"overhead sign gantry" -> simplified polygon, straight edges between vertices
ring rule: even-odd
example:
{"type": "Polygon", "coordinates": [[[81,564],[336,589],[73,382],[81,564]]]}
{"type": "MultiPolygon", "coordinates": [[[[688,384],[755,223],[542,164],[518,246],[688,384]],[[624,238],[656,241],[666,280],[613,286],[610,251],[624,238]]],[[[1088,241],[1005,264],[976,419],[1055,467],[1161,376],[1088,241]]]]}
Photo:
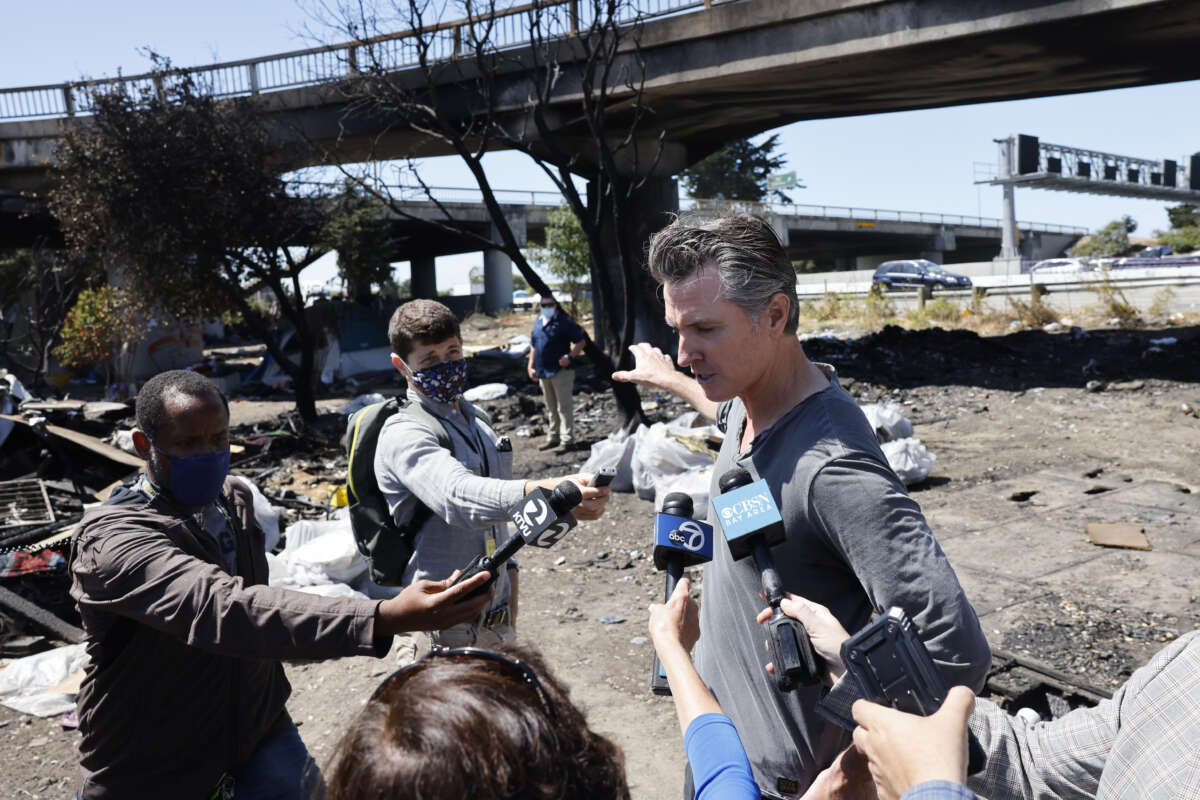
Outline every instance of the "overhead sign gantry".
{"type": "Polygon", "coordinates": [[[1004,193],[1001,259],[1017,257],[1014,189],[1018,186],[1042,189],[1200,204],[1200,152],[1191,156],[1187,165],[1172,159],[1152,160],[1042,142],[1037,137],[1022,134],[995,140],[1000,146],[1000,167],[998,177],[979,182],[1002,186],[1004,193]]]}

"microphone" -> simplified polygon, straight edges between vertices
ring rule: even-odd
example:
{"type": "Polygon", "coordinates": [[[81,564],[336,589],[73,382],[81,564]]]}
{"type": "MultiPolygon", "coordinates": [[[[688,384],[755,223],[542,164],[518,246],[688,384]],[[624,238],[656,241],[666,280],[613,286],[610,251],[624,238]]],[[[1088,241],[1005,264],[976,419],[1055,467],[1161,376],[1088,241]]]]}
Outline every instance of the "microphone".
{"type": "Polygon", "coordinates": [[[719,481],[720,494],[713,498],[713,503],[733,559],[740,560],[752,555],[760,572],[763,592],[774,613],[766,624],[777,688],[781,691],[791,691],[799,685],[811,685],[819,682],[821,671],[806,630],[802,624],[783,613],[779,606],[784,596],[781,578],[774,566],[769,548],[785,539],[783,521],[770,489],[762,478],[755,481],[745,469],[736,466],[722,475],[719,481]]]}
{"type": "MultiPolygon", "coordinates": [[[[655,522],[653,558],[657,569],[666,571],[664,600],[669,600],[686,567],[712,560],[712,527],[692,519],[693,501],[687,493],[670,493],[664,498],[661,512],[656,515],[655,522]]],[[[650,684],[651,691],[658,695],[670,695],[671,691],[664,671],[656,654],[654,660],[650,684]]]]}
{"type": "Polygon", "coordinates": [[[470,596],[475,596],[486,591],[495,580],[498,568],[526,544],[544,548],[551,547],[579,523],[569,511],[582,502],[582,495],[578,486],[570,481],[562,481],[551,492],[539,487],[526,495],[509,509],[508,513],[517,531],[507,539],[490,555],[477,556],[463,571],[454,584],[461,583],[477,573],[485,570],[491,573],[491,578],[470,596]]]}

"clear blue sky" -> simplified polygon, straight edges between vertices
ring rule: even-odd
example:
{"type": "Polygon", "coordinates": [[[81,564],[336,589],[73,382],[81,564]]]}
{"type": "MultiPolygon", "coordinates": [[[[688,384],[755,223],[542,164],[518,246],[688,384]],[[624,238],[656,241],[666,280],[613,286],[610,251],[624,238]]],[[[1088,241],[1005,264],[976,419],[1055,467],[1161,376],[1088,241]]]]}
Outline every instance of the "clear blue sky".
{"type": "MultiPolygon", "coordinates": [[[[796,202],[1000,217],[1000,189],[973,185],[972,162],[997,160],[994,138],[1025,132],[1047,141],[1154,159],[1182,159],[1200,149],[1200,81],[1150,87],[1029,100],[798,123],[779,129],[780,151],[809,188],[792,192],[796,202]]],[[[42,0],[36,3],[7,3],[0,19],[0,86],[11,87],[143,71],[149,63],[138,51],[149,46],[183,67],[309,47],[315,42],[305,30],[322,28],[311,12],[317,0],[206,0],[202,3],[177,0],[106,0],[89,4],[77,0],[42,0]]],[[[1018,189],[1017,219],[1085,226],[1094,229],[1126,213],[1139,222],[1139,234],[1166,227],[1165,202],[1018,189]]],[[[496,154],[489,165],[496,187],[549,188],[519,155],[496,154]]],[[[431,159],[421,165],[426,180],[434,185],[471,186],[467,172],[451,159],[431,159]]],[[[482,257],[470,255],[439,260],[439,285],[465,282],[466,271],[482,257]]],[[[332,263],[313,268],[322,277],[333,274],[332,263]]]]}

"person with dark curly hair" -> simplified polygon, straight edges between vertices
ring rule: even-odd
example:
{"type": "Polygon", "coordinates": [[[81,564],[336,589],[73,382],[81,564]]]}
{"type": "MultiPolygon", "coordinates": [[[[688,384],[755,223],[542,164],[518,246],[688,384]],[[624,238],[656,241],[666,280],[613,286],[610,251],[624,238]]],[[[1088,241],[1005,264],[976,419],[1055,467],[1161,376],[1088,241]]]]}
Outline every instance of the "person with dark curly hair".
{"type": "Polygon", "coordinates": [[[493,651],[479,648],[437,648],[386,678],[337,745],[324,800],[368,800],[414,798],[425,800],[498,800],[502,798],[596,800],[629,800],[621,748],[588,727],[584,714],[570,700],[567,688],[550,672],[539,653],[526,645],[506,644],[493,651]]]}

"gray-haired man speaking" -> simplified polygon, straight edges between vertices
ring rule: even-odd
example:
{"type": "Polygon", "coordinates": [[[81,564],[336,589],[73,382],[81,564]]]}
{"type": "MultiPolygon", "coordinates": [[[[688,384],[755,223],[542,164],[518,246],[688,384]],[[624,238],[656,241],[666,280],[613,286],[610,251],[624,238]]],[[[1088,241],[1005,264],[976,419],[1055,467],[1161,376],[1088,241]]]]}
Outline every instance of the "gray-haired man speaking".
{"type": "MultiPolygon", "coordinates": [[[[679,334],[678,365],[690,368],[693,378],[676,371],[670,357],[646,343],[634,345],[635,369],[612,376],[673,392],[716,421],[726,436],[714,470],[712,496],[718,493],[717,478],[736,465],[767,481],[783,516],[787,538],[772,551],[785,588],[827,605],[848,630],[859,630],[876,610],[899,605],[915,623],[947,682],[981,689],[991,655],[975,613],[919,509],[889,466],[858,404],[839,386],[832,366],[810,362],[796,336],[798,313],[794,271],[781,242],[765,221],[742,214],[708,221],[678,220],[652,237],[649,253],[650,272],[663,287],[667,323],[679,334]]],[[[739,730],[764,797],[787,797],[802,793],[851,741],[847,732],[819,716],[818,703],[830,703],[846,716],[856,693],[847,682],[838,682],[823,702],[821,687],[805,687],[781,694],[763,669],[763,633],[754,620],[761,608],[759,574],[750,560],[733,561],[727,547],[718,546],[705,572],[697,668],[739,730]]]]}

